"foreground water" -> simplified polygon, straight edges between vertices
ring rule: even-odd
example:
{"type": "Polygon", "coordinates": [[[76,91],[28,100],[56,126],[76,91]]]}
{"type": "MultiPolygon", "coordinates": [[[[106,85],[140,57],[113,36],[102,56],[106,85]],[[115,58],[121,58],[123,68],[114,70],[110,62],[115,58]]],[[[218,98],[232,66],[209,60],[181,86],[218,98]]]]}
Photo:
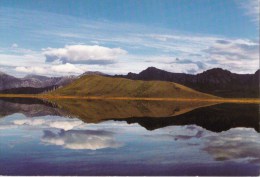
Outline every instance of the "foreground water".
{"type": "Polygon", "coordinates": [[[56,102],[49,102],[32,99],[0,99],[0,175],[154,175],[255,175],[260,175],[260,161],[259,106],[254,104],[224,104],[208,105],[204,103],[133,101],[96,101],[64,100],[56,102]]]}

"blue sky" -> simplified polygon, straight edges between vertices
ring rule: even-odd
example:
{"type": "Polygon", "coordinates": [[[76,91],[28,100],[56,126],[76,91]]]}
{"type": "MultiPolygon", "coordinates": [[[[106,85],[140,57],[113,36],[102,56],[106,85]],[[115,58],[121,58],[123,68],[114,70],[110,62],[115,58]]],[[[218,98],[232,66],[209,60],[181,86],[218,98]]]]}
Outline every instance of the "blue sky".
{"type": "Polygon", "coordinates": [[[92,71],[97,70],[111,74],[124,74],[130,72],[139,72],[149,66],[153,66],[173,72],[197,73],[215,67],[219,67],[240,73],[253,73],[259,68],[259,0],[198,0],[194,1],[186,0],[124,0],[79,0],[75,1],[63,0],[56,1],[50,0],[28,1],[2,0],[0,6],[0,70],[18,76],[23,76],[27,74],[57,75],[79,74],[85,71],[92,71]]]}

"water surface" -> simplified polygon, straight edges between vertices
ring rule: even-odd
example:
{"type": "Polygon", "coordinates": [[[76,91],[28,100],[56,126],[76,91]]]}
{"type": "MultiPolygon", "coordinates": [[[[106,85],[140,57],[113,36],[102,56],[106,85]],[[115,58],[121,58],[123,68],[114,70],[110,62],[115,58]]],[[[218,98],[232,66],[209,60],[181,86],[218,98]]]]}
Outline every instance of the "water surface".
{"type": "Polygon", "coordinates": [[[65,100],[53,102],[31,99],[6,99],[0,99],[0,175],[154,175],[255,175],[260,175],[260,150],[259,107],[255,104],[217,104],[177,102],[139,101],[97,101],[65,100]]]}

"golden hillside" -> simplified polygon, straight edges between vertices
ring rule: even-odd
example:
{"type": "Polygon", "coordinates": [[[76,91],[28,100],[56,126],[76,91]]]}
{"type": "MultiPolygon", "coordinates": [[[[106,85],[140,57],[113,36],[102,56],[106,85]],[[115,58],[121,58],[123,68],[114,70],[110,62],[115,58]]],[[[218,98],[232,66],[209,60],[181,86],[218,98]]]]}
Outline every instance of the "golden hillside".
{"type": "Polygon", "coordinates": [[[115,78],[103,76],[95,75],[88,75],[80,78],[68,85],[64,87],[58,89],[50,93],[50,95],[71,96],[84,96],[107,97],[130,97],[153,98],[216,98],[215,96],[207,94],[202,93],[189,88],[182,85],[171,82],[159,81],[148,81],[132,80],[121,78],[115,78]]]}

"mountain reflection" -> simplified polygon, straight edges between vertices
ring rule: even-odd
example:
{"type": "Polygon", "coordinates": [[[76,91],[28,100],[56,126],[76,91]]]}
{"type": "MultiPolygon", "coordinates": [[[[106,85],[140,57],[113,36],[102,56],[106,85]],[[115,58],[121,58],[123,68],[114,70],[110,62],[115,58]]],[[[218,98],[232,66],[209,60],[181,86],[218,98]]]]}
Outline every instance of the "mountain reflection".
{"type": "MultiPolygon", "coordinates": [[[[187,125],[197,125],[213,132],[219,132],[228,130],[237,127],[244,127],[253,128],[258,132],[260,131],[259,124],[259,118],[258,105],[254,104],[216,104],[204,102],[181,102],[159,101],[122,101],[116,100],[112,101],[104,100],[105,101],[97,100],[65,100],[47,101],[35,99],[19,98],[14,99],[10,98],[0,98],[0,116],[3,117],[16,113],[21,113],[29,117],[34,117],[50,115],[54,116],[71,117],[76,117],[87,123],[98,123],[108,120],[125,121],[130,124],[133,123],[137,123],[148,130],[152,130],[174,125],[180,126],[187,125]]],[[[51,127],[61,128],[64,130],[69,130],[74,126],[81,124],[81,122],[56,122],[52,122],[51,127]]],[[[29,124],[38,123],[31,120],[26,122],[16,122],[16,124],[29,124]]],[[[60,137],[61,134],[57,134],[53,137],[60,137]]],[[[51,135],[50,131],[46,136],[51,135]]],[[[62,137],[67,137],[67,135],[62,137]]]]}
{"type": "Polygon", "coordinates": [[[232,128],[238,127],[253,128],[258,132],[260,132],[259,111],[259,106],[255,104],[220,104],[212,106],[200,108],[191,111],[184,114],[172,117],[161,117],[160,119],[148,117],[140,118],[118,119],[113,119],[120,121],[126,121],[131,124],[132,123],[137,123],[149,130],[152,130],[172,125],[177,125],[181,126],[186,125],[196,125],[204,128],[211,131],[216,132],[226,131],[232,128]]]}
{"type": "Polygon", "coordinates": [[[0,108],[1,106],[0,113],[0,118],[3,117],[16,113],[21,113],[28,117],[35,117],[42,116],[51,115],[55,116],[56,114],[58,116],[63,115],[63,111],[59,109],[53,104],[47,101],[42,100],[33,98],[0,98],[0,108]]]}

